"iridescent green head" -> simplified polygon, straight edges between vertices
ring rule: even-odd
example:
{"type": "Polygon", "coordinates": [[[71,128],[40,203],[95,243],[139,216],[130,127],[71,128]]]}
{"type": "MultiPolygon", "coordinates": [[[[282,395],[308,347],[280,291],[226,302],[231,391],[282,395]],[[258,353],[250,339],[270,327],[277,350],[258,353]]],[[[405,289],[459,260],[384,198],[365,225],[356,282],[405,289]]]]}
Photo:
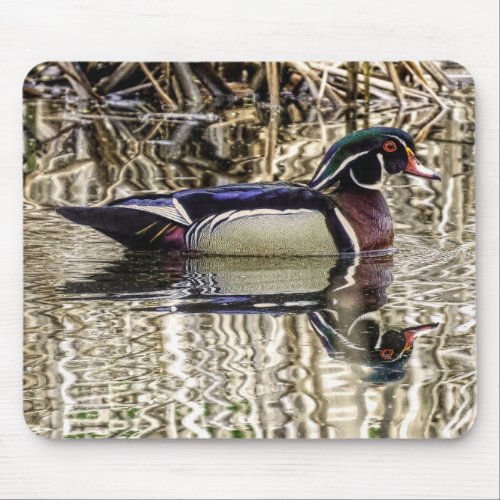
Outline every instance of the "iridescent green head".
{"type": "Polygon", "coordinates": [[[362,189],[377,190],[381,188],[385,174],[395,174],[402,172],[432,179],[440,179],[439,175],[421,165],[415,155],[415,144],[410,134],[398,128],[380,127],[375,127],[353,132],[337,142],[330,148],[317,169],[309,186],[319,190],[325,190],[337,183],[344,188],[348,187],[362,189]]]}

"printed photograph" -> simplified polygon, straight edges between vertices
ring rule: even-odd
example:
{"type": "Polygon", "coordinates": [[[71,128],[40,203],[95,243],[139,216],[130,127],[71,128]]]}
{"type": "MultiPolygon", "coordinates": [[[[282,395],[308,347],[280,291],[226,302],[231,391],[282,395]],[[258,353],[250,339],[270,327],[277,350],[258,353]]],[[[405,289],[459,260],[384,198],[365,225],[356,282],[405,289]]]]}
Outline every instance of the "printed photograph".
{"type": "Polygon", "coordinates": [[[24,418],[36,435],[52,438],[343,439],[409,439],[456,438],[469,431],[476,417],[474,81],[466,68],[452,61],[254,62],[42,62],[31,69],[23,82],[24,270],[24,418]]]}

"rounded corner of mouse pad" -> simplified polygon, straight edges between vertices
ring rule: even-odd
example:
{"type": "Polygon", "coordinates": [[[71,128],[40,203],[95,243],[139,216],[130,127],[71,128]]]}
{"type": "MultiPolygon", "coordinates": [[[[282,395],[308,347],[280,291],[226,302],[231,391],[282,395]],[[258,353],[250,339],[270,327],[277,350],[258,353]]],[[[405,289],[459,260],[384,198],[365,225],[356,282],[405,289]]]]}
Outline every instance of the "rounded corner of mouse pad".
{"type": "Polygon", "coordinates": [[[474,81],[465,66],[452,61],[144,62],[54,62],[42,62],[29,70],[23,84],[24,185],[24,417],[29,430],[41,437],[81,439],[119,438],[310,439],[420,439],[460,437],[474,424],[476,409],[474,129],[474,81]]]}

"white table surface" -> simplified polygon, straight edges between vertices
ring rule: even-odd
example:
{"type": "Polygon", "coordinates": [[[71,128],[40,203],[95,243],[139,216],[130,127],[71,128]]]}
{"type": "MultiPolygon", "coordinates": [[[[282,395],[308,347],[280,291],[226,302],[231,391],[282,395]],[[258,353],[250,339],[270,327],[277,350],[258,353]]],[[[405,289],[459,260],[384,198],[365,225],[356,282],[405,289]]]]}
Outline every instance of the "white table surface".
{"type": "Polygon", "coordinates": [[[421,0],[417,1],[329,0],[280,1],[181,0],[2,0],[0,7],[0,242],[0,498],[441,498],[498,498],[499,424],[498,222],[499,136],[498,0],[421,0]],[[191,441],[102,441],[96,442],[50,441],[29,433],[22,418],[22,242],[21,207],[22,184],[21,85],[25,74],[34,64],[47,60],[209,60],[345,60],[452,59],[468,67],[475,79],[477,87],[477,140],[479,412],[475,426],[465,437],[450,441],[374,442],[352,441],[197,442],[191,441]]]}

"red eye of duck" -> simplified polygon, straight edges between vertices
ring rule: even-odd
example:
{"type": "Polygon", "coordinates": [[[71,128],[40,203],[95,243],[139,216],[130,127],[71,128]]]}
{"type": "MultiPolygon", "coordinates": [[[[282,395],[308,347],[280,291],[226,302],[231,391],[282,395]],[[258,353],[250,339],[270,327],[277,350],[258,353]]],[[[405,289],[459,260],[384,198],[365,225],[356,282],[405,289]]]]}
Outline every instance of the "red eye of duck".
{"type": "Polygon", "coordinates": [[[394,141],[387,141],[383,144],[383,148],[385,151],[390,153],[396,151],[397,147],[394,141]]]}
{"type": "Polygon", "coordinates": [[[392,349],[382,349],[379,354],[381,359],[386,360],[387,360],[391,359],[394,353],[394,350],[392,349]]]}

